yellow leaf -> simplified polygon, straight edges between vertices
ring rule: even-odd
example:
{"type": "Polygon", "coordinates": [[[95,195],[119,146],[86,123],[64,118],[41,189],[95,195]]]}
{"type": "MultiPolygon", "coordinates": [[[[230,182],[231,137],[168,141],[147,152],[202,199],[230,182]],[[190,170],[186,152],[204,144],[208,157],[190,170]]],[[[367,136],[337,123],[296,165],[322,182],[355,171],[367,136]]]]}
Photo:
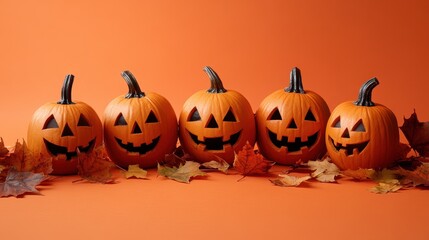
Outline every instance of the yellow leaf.
{"type": "Polygon", "coordinates": [[[332,163],[328,157],[327,157],[322,161],[308,161],[307,165],[308,165],[311,170],[314,170],[311,174],[312,177],[321,182],[336,182],[335,177],[339,175],[340,175],[340,171],[338,167],[334,164],[332,163]]]}
{"type": "Polygon", "coordinates": [[[199,169],[200,165],[199,163],[191,161],[186,161],[185,164],[181,165],[178,167],[172,167],[164,166],[160,164],[158,164],[158,174],[165,177],[178,181],[178,182],[189,183],[191,178],[194,177],[207,175],[199,169]]]}
{"type": "Polygon", "coordinates": [[[222,172],[227,173],[228,168],[229,170],[230,165],[223,159],[222,158],[215,156],[216,157],[217,157],[217,160],[213,160],[208,162],[203,163],[202,166],[212,169],[216,169],[222,172]]]}
{"type": "Polygon", "coordinates": [[[342,171],[342,174],[346,176],[350,177],[356,180],[361,181],[371,179],[373,179],[376,173],[376,171],[372,169],[364,169],[360,168],[357,170],[346,170],[342,171]]]}
{"type": "Polygon", "coordinates": [[[377,186],[371,188],[370,191],[374,193],[381,194],[385,194],[391,192],[395,192],[402,188],[399,181],[395,179],[396,180],[391,180],[387,182],[379,182],[377,186]]]}
{"type": "Polygon", "coordinates": [[[298,186],[303,182],[308,180],[312,178],[311,176],[298,177],[285,174],[280,174],[278,175],[282,178],[274,179],[270,179],[270,180],[274,185],[284,187],[294,187],[298,186]]]}
{"type": "Polygon", "coordinates": [[[128,169],[124,174],[127,179],[132,177],[139,178],[146,178],[147,176],[147,171],[143,169],[140,168],[138,164],[134,165],[130,165],[129,164],[128,169]]]}

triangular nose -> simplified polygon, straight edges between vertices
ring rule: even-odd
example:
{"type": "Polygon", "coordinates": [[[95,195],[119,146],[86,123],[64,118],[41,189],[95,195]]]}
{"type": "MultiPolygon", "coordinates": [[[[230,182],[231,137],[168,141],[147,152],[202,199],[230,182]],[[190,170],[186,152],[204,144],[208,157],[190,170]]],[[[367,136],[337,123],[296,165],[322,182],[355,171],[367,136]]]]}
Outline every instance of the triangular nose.
{"type": "Polygon", "coordinates": [[[287,128],[290,128],[297,129],[297,126],[293,118],[292,119],[287,128]]]}
{"type": "Polygon", "coordinates": [[[73,133],[67,123],[66,124],[62,132],[62,136],[61,134],[62,137],[69,136],[74,136],[73,133]]]}
{"type": "Polygon", "coordinates": [[[206,126],[206,128],[218,128],[218,125],[213,115],[211,114],[208,122],[206,126]]]}
{"type": "Polygon", "coordinates": [[[347,128],[346,128],[341,137],[344,138],[350,138],[349,132],[347,128]]]}
{"type": "Polygon", "coordinates": [[[130,133],[135,134],[137,134],[142,133],[142,132],[138,124],[137,123],[136,121],[133,126],[132,132],[130,133]]]}

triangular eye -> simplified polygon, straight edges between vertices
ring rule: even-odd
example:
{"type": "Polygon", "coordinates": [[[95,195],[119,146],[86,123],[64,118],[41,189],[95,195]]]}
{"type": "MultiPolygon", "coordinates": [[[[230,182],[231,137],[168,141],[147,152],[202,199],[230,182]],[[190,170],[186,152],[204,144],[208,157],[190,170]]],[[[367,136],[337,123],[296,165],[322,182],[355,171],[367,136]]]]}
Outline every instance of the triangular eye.
{"type": "Polygon", "coordinates": [[[146,123],[157,123],[158,121],[157,117],[155,115],[152,110],[151,111],[146,120],[146,123]]]}
{"type": "Polygon", "coordinates": [[[77,126],[90,126],[90,125],[85,117],[81,114],[79,118],[77,126]]]}
{"type": "Polygon", "coordinates": [[[127,125],[127,123],[125,119],[122,114],[123,113],[120,113],[117,118],[114,125],[116,126],[121,125],[127,125]]]}
{"type": "Polygon", "coordinates": [[[53,128],[57,128],[59,127],[58,124],[53,115],[51,115],[47,120],[44,125],[43,128],[44,129],[53,128]]]}
{"type": "Polygon", "coordinates": [[[339,116],[333,123],[331,126],[335,128],[341,128],[341,121],[339,116]]]}
{"type": "Polygon", "coordinates": [[[196,106],[191,112],[188,118],[188,121],[200,121],[201,119],[200,115],[197,109],[196,110],[196,106]]]}
{"type": "Polygon", "coordinates": [[[361,132],[366,132],[366,130],[363,124],[362,120],[359,120],[352,129],[352,131],[361,132]]]}
{"type": "Polygon", "coordinates": [[[236,119],[233,113],[231,108],[230,108],[224,118],[223,121],[230,122],[236,122],[236,119]]]}
{"type": "Polygon", "coordinates": [[[316,121],[316,120],[311,110],[312,109],[309,109],[305,117],[305,120],[312,121],[316,121]]]}
{"type": "Polygon", "coordinates": [[[276,107],[268,117],[267,120],[282,120],[282,118],[279,111],[277,107],[276,107]]]}

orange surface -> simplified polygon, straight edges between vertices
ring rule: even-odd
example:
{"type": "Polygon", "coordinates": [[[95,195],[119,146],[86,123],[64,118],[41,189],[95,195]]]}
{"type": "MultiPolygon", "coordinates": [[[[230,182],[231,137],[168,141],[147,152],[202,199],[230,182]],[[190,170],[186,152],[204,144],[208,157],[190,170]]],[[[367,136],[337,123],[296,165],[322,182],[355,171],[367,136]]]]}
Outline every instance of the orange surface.
{"type": "MultiPolygon", "coordinates": [[[[119,72],[127,69],[133,72],[144,91],[154,91],[169,99],[178,116],[185,99],[198,90],[208,88],[209,81],[202,69],[206,64],[212,66],[222,79],[225,87],[239,91],[247,98],[255,111],[263,97],[288,84],[290,68],[297,66],[301,69],[305,88],[315,91],[324,97],[331,109],[341,102],[355,99],[362,83],[375,75],[382,83],[374,91],[373,100],[391,108],[401,125],[403,116],[409,116],[415,108],[421,120],[429,120],[428,104],[429,34],[429,2],[424,0],[395,1],[288,1],[284,0],[256,1],[137,1],[83,1],[24,1],[2,0],[0,4],[0,134],[8,145],[25,136],[32,113],[42,104],[59,99],[61,85],[66,73],[75,74],[74,99],[88,103],[101,115],[109,101],[128,90],[119,72]]],[[[429,195],[426,191],[414,190],[382,196],[367,192],[371,184],[345,181],[338,184],[313,184],[309,187],[289,189],[274,187],[264,178],[249,178],[237,184],[235,177],[211,172],[209,178],[195,181],[188,185],[165,180],[152,172],[150,181],[129,180],[113,185],[70,183],[75,177],[57,179],[51,186],[43,187],[43,196],[29,195],[21,199],[0,199],[0,238],[28,239],[31,235],[37,239],[58,237],[96,239],[102,234],[110,238],[132,236],[167,238],[279,238],[320,236],[324,238],[357,238],[360,233],[368,238],[398,239],[412,236],[416,239],[425,239],[429,195]]]]}

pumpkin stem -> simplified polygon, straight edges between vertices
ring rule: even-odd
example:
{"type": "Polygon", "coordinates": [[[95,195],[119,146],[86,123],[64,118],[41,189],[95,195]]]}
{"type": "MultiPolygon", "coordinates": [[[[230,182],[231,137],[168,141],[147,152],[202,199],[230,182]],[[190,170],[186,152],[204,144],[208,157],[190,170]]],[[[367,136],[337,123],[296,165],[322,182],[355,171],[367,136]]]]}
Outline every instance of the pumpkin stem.
{"type": "Polygon", "coordinates": [[[207,92],[212,93],[224,93],[228,91],[223,87],[223,86],[222,82],[217,74],[211,67],[207,66],[202,69],[207,73],[209,77],[211,82],[211,86],[207,91],[207,92]]]}
{"type": "Polygon", "coordinates": [[[73,82],[74,80],[74,75],[71,74],[67,74],[65,78],[63,84],[61,92],[61,97],[60,101],[56,102],[59,104],[75,104],[72,101],[71,95],[73,82]]]}
{"type": "Polygon", "coordinates": [[[290,85],[286,88],[284,90],[289,93],[305,93],[302,82],[302,79],[300,69],[296,67],[294,67],[291,72],[290,75],[290,85]]]}
{"type": "Polygon", "coordinates": [[[130,71],[126,70],[121,73],[121,75],[125,80],[128,86],[129,90],[127,94],[126,93],[125,98],[138,98],[145,97],[145,93],[141,91],[140,87],[136,79],[130,71]]]}
{"type": "Polygon", "coordinates": [[[374,88],[378,85],[379,85],[379,81],[375,77],[365,82],[360,89],[359,93],[358,98],[354,103],[355,105],[360,106],[374,106],[375,104],[376,103],[372,102],[372,92],[374,88]]]}

